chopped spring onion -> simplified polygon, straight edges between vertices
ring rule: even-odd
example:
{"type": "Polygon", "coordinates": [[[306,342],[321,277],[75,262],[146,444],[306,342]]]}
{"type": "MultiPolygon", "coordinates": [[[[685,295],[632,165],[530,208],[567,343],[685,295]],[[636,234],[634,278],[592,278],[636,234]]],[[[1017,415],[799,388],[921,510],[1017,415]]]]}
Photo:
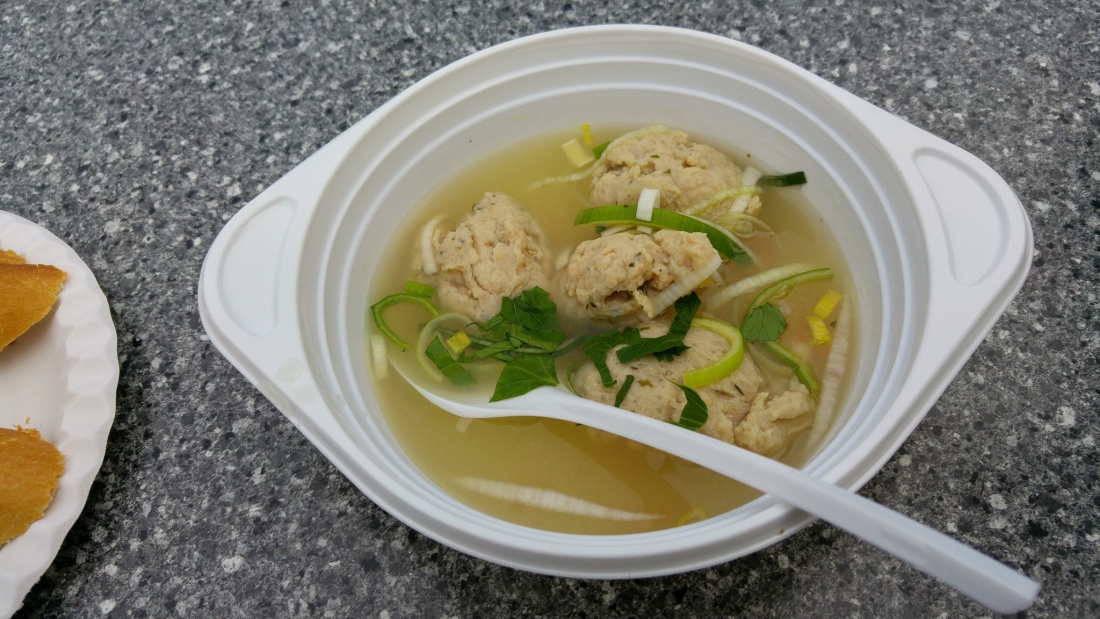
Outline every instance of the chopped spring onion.
{"type": "Polygon", "coordinates": [[[777,342],[773,341],[757,342],[763,348],[768,351],[793,370],[796,377],[807,389],[812,397],[816,400],[820,392],[820,386],[813,374],[812,368],[798,356],[777,342]]]}
{"type": "Polygon", "coordinates": [[[643,222],[637,218],[637,205],[610,205],[581,210],[574,221],[574,225],[619,225],[623,224],[646,225],[660,229],[672,229],[687,232],[701,232],[705,233],[716,251],[726,259],[744,260],[749,258],[748,250],[727,231],[700,219],[665,209],[655,208],[650,222],[643,222]]]}
{"type": "Polygon", "coordinates": [[[590,150],[586,149],[574,138],[569,140],[561,145],[561,147],[566,156],[575,167],[580,168],[596,160],[590,150]]]}
{"type": "Polygon", "coordinates": [[[461,314],[450,312],[451,313],[438,314],[422,328],[419,335],[416,350],[418,361],[427,374],[436,380],[442,382],[445,376],[440,370],[437,363],[426,354],[427,349],[436,336],[442,334],[446,335],[445,325],[449,323],[457,325],[459,329],[471,323],[471,319],[461,314]]]}
{"type": "Polygon", "coordinates": [[[439,316],[440,312],[427,297],[406,292],[390,295],[373,304],[370,309],[375,324],[379,331],[389,339],[403,349],[407,349],[409,345],[393,332],[384,321],[382,314],[383,310],[392,305],[405,302],[419,305],[425,309],[434,317],[439,316]]]}
{"type": "Polygon", "coordinates": [[[773,268],[740,280],[733,284],[717,292],[709,298],[708,303],[713,306],[722,304],[743,294],[749,293],[809,269],[805,264],[791,264],[773,268]]]}
{"type": "Polygon", "coordinates": [[[762,193],[761,189],[754,185],[742,185],[737,187],[726,189],[712,194],[681,211],[685,214],[690,215],[697,215],[706,211],[720,203],[732,198],[755,195],[762,193]]]}
{"type": "Polygon", "coordinates": [[[422,267],[423,272],[428,275],[434,274],[439,270],[434,258],[434,239],[435,231],[440,223],[445,217],[441,215],[433,218],[427,222],[421,231],[420,244],[422,267]]]}
{"type": "Polygon", "coordinates": [[[434,287],[418,282],[411,280],[406,282],[404,288],[405,292],[411,294],[429,298],[434,295],[435,289],[434,287]]]}
{"type": "Polygon", "coordinates": [[[687,387],[696,388],[711,384],[725,378],[738,369],[743,359],[744,347],[740,331],[731,324],[708,318],[698,317],[693,320],[693,325],[716,333],[724,337],[730,344],[729,350],[720,358],[710,365],[684,373],[682,377],[683,382],[687,387]]]}
{"type": "Polygon", "coordinates": [[[472,344],[472,340],[466,332],[460,330],[446,340],[445,343],[450,352],[455,356],[459,355],[472,344]]]}
{"type": "Polygon", "coordinates": [[[751,303],[749,311],[773,300],[785,296],[794,286],[814,281],[831,279],[834,275],[831,268],[821,268],[802,272],[782,279],[765,288],[751,303]]]}
{"type": "Polygon", "coordinates": [[[781,175],[763,176],[758,180],[759,184],[777,187],[785,187],[806,184],[807,180],[804,172],[800,171],[781,175]]]}
{"type": "Polygon", "coordinates": [[[832,339],[828,328],[822,319],[816,315],[807,316],[807,321],[810,327],[814,344],[819,346],[829,343],[832,339]]]}
{"type": "Polygon", "coordinates": [[[369,336],[370,347],[372,355],[372,367],[377,380],[385,380],[389,374],[389,364],[386,346],[386,337],[379,333],[374,333],[369,336]]]}
{"type": "Polygon", "coordinates": [[[833,290],[830,290],[821,297],[815,305],[813,311],[815,315],[823,320],[829,317],[841,300],[843,295],[833,290]]]}
{"type": "Polygon", "coordinates": [[[593,144],[593,139],[591,133],[591,127],[589,123],[581,123],[581,129],[584,145],[591,147],[593,144]]]}
{"type": "Polygon", "coordinates": [[[712,260],[693,271],[680,278],[651,299],[652,309],[652,316],[657,316],[681,298],[690,293],[698,287],[721,267],[722,260],[721,256],[715,256],[712,260]]]}
{"type": "Polygon", "coordinates": [[[636,215],[637,219],[648,222],[652,220],[654,209],[660,207],[660,190],[651,188],[645,188],[640,193],[638,200],[637,211],[636,215]]]}
{"type": "Polygon", "coordinates": [[[602,158],[603,153],[604,153],[611,143],[610,140],[609,142],[605,142],[592,148],[592,153],[597,159],[602,158]]]}

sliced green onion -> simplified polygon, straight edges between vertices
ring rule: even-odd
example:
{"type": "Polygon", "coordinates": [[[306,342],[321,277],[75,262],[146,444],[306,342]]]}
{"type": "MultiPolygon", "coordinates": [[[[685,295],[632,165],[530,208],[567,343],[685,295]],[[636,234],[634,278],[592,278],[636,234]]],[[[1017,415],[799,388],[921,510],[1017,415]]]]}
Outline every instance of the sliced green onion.
{"type": "Polygon", "coordinates": [[[714,383],[725,378],[738,369],[743,360],[744,346],[740,331],[734,326],[719,320],[697,317],[691,325],[714,332],[724,337],[730,344],[729,350],[720,358],[710,365],[684,373],[682,377],[684,385],[691,388],[697,388],[714,383]]]}
{"type": "Polygon", "coordinates": [[[749,259],[748,251],[731,233],[704,220],[665,209],[655,208],[650,221],[644,221],[637,218],[637,205],[611,205],[586,209],[579,212],[574,222],[575,225],[603,225],[607,226],[628,224],[637,225],[645,225],[660,229],[670,229],[688,232],[704,232],[717,252],[724,258],[741,261],[749,259]]]}
{"type": "Polygon", "coordinates": [[[608,141],[596,146],[592,149],[592,153],[594,157],[598,159],[601,158],[604,153],[611,143],[612,142],[608,141]]]}
{"type": "Polygon", "coordinates": [[[759,184],[767,185],[775,187],[785,187],[806,184],[807,180],[804,172],[799,171],[792,173],[779,175],[763,176],[758,180],[759,184]]]}
{"type": "Polygon", "coordinates": [[[435,293],[435,288],[426,284],[410,280],[406,282],[404,289],[406,293],[430,298],[435,293]]]}
{"type": "Polygon", "coordinates": [[[819,268],[789,276],[772,284],[759,293],[749,306],[746,315],[755,308],[763,305],[774,299],[783,297],[795,286],[814,281],[831,279],[834,275],[831,268],[819,268]]]}
{"type": "Polygon", "coordinates": [[[382,311],[392,305],[399,303],[411,303],[419,305],[425,309],[434,317],[440,315],[440,311],[435,306],[427,297],[406,292],[390,295],[373,304],[370,309],[375,324],[379,331],[389,339],[403,349],[407,349],[409,345],[392,331],[385,322],[382,316],[382,311]]]}
{"type": "Polygon", "coordinates": [[[757,342],[763,348],[767,350],[793,370],[795,375],[801,383],[805,385],[811,396],[816,400],[820,392],[820,386],[810,366],[798,356],[777,342],[775,341],[757,342]]]}

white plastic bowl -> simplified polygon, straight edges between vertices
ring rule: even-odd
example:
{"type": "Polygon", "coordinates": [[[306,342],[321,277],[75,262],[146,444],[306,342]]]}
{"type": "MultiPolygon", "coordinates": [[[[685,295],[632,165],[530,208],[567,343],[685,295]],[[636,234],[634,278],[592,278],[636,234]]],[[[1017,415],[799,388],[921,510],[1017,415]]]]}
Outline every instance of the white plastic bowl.
{"type": "Polygon", "coordinates": [[[435,183],[482,156],[521,139],[580,124],[642,125],[660,121],[702,137],[719,148],[752,152],[754,159],[778,170],[805,170],[813,182],[802,189],[838,238],[850,264],[861,311],[854,396],[827,445],[804,467],[812,474],[849,489],[856,489],[879,470],[929,409],[1022,285],[1032,253],[1031,229],[1019,201],[1001,178],[971,155],[768,53],[721,37],[677,29],[641,26],[599,26],[558,31],[517,40],[474,54],[431,75],[363,119],[258,196],[232,218],[210,248],[199,286],[200,311],[212,341],[363,493],[411,527],[451,547],[494,562],[536,572],[576,577],[625,578],[681,572],[742,556],[780,540],[807,525],[812,518],[768,496],[698,524],[643,534],[600,536],[553,533],[511,524],[475,511],[440,491],[405,455],[388,430],[369,384],[363,342],[372,270],[401,221],[435,183]]]}

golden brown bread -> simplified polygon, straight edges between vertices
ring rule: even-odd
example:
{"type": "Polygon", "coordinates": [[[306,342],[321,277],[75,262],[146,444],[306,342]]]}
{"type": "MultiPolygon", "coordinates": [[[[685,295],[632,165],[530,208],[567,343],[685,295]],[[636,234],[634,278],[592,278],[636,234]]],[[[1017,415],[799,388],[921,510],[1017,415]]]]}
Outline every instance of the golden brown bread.
{"type": "Polygon", "coordinates": [[[48,265],[25,264],[22,257],[12,251],[0,249],[0,351],[47,315],[54,304],[67,275],[64,271],[48,265]]]}
{"type": "Polygon", "coordinates": [[[25,259],[14,251],[0,248],[0,264],[25,264],[25,259]]]}
{"type": "Polygon", "coordinates": [[[0,546],[25,532],[32,523],[43,516],[58,486],[58,480],[64,470],[62,454],[50,443],[42,439],[38,431],[32,430],[0,428],[0,546]]]}

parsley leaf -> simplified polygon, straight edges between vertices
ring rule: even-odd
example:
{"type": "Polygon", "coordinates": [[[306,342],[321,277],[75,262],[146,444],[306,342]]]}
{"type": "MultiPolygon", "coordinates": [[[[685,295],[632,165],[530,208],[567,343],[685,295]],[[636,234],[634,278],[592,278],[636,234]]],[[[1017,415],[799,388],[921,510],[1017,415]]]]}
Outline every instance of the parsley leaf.
{"type": "Polygon", "coordinates": [[[531,355],[516,358],[506,363],[489,401],[494,402],[522,395],[540,386],[554,386],[558,384],[557,372],[553,357],[548,355],[531,355]]]}
{"type": "Polygon", "coordinates": [[[622,403],[635,379],[634,375],[627,375],[624,380],[624,382],[617,393],[615,399],[614,406],[619,407],[622,403]]]}
{"type": "Polygon", "coordinates": [[[609,332],[590,338],[583,344],[582,349],[586,356],[590,358],[599,372],[604,387],[610,387],[617,382],[612,376],[606,362],[606,356],[613,349],[622,344],[633,344],[641,341],[640,333],[637,328],[630,327],[622,330],[609,332]]]}
{"type": "Polygon", "coordinates": [[[751,341],[777,341],[787,327],[787,323],[781,311],[770,304],[765,304],[754,308],[747,316],[741,329],[743,339],[751,341]]]}
{"type": "Polygon", "coordinates": [[[675,306],[676,314],[668,332],[664,335],[653,338],[642,338],[640,342],[619,349],[616,354],[621,363],[627,363],[650,354],[657,356],[661,361],[670,361],[676,356],[686,351],[688,347],[683,344],[683,340],[700,305],[701,301],[695,292],[676,300],[675,306]]]}
{"type": "Polygon", "coordinates": [[[705,424],[709,416],[708,408],[706,404],[698,394],[692,389],[683,385],[677,385],[684,393],[686,398],[686,402],[678,421],[673,424],[691,430],[697,430],[705,424]]]}

